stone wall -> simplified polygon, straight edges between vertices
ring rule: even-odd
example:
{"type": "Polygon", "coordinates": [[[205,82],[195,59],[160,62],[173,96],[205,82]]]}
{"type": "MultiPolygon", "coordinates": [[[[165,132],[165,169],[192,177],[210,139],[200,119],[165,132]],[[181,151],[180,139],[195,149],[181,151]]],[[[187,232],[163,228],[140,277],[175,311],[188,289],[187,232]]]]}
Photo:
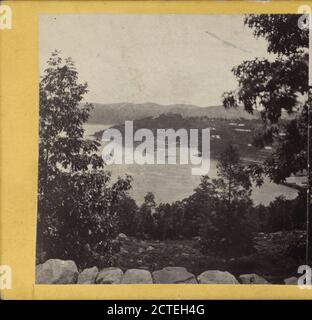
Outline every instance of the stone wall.
{"type": "MultiPolygon", "coordinates": [[[[68,260],[50,259],[36,267],[36,283],[39,284],[270,284],[267,280],[260,276],[255,274],[248,274],[240,275],[237,280],[233,275],[226,271],[208,270],[196,276],[188,271],[183,267],[168,267],[152,272],[142,269],[129,269],[124,272],[119,268],[115,267],[111,267],[100,270],[96,267],[88,268],[79,273],[75,262],[68,260]]],[[[283,280],[286,285],[293,285],[297,284],[297,278],[294,277],[283,280]]]]}

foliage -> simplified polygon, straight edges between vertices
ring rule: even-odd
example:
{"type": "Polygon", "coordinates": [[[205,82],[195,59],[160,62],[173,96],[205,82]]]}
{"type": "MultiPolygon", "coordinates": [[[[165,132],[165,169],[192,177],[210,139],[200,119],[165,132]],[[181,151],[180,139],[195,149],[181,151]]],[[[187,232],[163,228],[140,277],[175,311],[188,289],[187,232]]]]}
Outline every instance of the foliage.
{"type": "MultiPolygon", "coordinates": [[[[284,182],[286,178],[299,172],[306,172],[309,180],[308,185],[312,184],[311,166],[307,166],[308,158],[312,159],[312,147],[309,156],[307,145],[312,143],[312,134],[308,142],[308,130],[311,130],[312,118],[307,115],[312,106],[311,91],[308,86],[308,63],[309,29],[301,30],[298,26],[298,15],[270,15],[262,14],[260,15],[246,15],[245,22],[254,32],[255,37],[264,37],[268,43],[268,52],[272,54],[270,59],[256,59],[249,61],[245,61],[232,70],[238,81],[238,89],[233,91],[224,93],[223,98],[223,104],[226,108],[243,106],[247,112],[252,113],[259,110],[263,123],[263,131],[255,139],[256,143],[261,146],[268,143],[274,143],[275,151],[264,163],[264,167],[257,169],[258,173],[262,170],[264,174],[268,176],[276,183],[284,182]],[[286,121],[281,121],[285,113],[292,116],[286,121]]],[[[294,206],[299,211],[293,212],[290,203],[284,199],[280,198],[269,206],[269,223],[272,229],[290,229],[296,225],[302,226],[302,220],[305,212],[304,204],[300,205],[293,201],[294,206]]]]}
{"type": "Polygon", "coordinates": [[[236,149],[230,144],[221,156],[217,166],[218,172],[218,178],[212,180],[213,197],[209,199],[209,204],[210,208],[203,214],[200,232],[203,249],[208,252],[212,250],[216,255],[233,256],[249,253],[252,248],[252,225],[249,218],[252,207],[252,202],[250,198],[251,192],[251,178],[248,171],[241,163],[239,155],[236,149]]]}
{"type": "Polygon", "coordinates": [[[78,75],[73,62],[70,58],[63,60],[59,52],[55,51],[48,62],[48,67],[45,71],[40,83],[39,181],[38,192],[38,228],[37,251],[38,257],[53,258],[73,259],[81,267],[95,263],[99,265],[109,265],[112,254],[112,241],[116,234],[118,200],[125,198],[126,191],[130,188],[130,177],[119,179],[110,186],[110,174],[98,169],[103,167],[102,159],[97,153],[99,142],[95,140],[88,140],[83,137],[84,132],[83,125],[88,119],[91,108],[90,104],[81,105],[84,96],[87,92],[87,83],[82,84],[78,83],[78,75]]]}
{"type": "Polygon", "coordinates": [[[224,93],[223,102],[225,108],[243,106],[250,114],[259,109],[262,118],[264,127],[263,132],[257,139],[258,143],[262,140],[266,143],[275,141],[277,151],[266,161],[263,172],[276,182],[281,182],[292,174],[296,174],[298,171],[306,169],[307,159],[307,111],[311,106],[308,89],[308,30],[300,30],[297,24],[298,16],[294,15],[246,15],[245,24],[252,28],[256,37],[264,37],[268,42],[268,52],[274,54],[271,59],[256,59],[244,62],[238,66],[233,68],[233,72],[238,81],[238,90],[224,93]],[[281,120],[283,112],[293,115],[293,119],[285,124],[281,120]],[[282,137],[279,133],[283,133],[282,137]]]}
{"type": "Polygon", "coordinates": [[[122,196],[118,202],[118,207],[116,208],[117,212],[118,226],[118,233],[123,233],[129,236],[135,236],[135,233],[137,228],[136,223],[138,207],[134,199],[132,199],[129,195],[125,194],[122,194],[122,196]]]}
{"type": "Polygon", "coordinates": [[[46,211],[47,217],[53,217],[53,221],[47,225],[48,231],[45,233],[47,246],[46,249],[49,255],[55,257],[63,259],[71,259],[78,263],[79,267],[87,267],[95,264],[99,266],[106,266],[110,264],[112,255],[114,254],[112,240],[118,235],[116,226],[118,217],[117,214],[119,206],[119,198],[125,198],[125,192],[130,186],[130,179],[125,180],[123,185],[118,181],[113,184],[109,188],[110,174],[101,170],[100,172],[78,172],[73,174],[61,173],[50,187],[53,187],[53,192],[47,195],[46,200],[49,204],[46,211]]]}
{"type": "Polygon", "coordinates": [[[221,155],[220,159],[217,165],[218,175],[218,179],[215,179],[213,182],[220,194],[220,197],[222,200],[231,204],[233,200],[249,197],[251,194],[251,181],[250,172],[242,165],[240,161],[240,157],[238,151],[230,144],[226,149],[221,155]]]}
{"type": "Polygon", "coordinates": [[[141,206],[139,210],[136,222],[138,226],[138,235],[139,235],[144,238],[149,238],[153,235],[155,227],[154,215],[156,206],[154,194],[152,192],[148,192],[145,196],[144,198],[144,202],[141,206]]]}
{"type": "Polygon", "coordinates": [[[279,196],[266,207],[262,205],[259,205],[255,207],[252,213],[252,218],[255,223],[258,227],[258,231],[268,232],[272,232],[304,229],[305,225],[306,201],[306,192],[301,191],[296,198],[292,200],[288,200],[283,196],[279,196]]]}

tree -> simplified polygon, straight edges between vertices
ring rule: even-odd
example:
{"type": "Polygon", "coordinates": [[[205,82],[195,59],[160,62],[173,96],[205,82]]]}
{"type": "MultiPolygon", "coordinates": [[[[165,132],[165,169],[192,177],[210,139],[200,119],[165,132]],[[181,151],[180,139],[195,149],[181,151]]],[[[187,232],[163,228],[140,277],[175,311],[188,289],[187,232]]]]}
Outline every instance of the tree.
{"type": "Polygon", "coordinates": [[[186,238],[190,238],[196,236],[198,236],[201,231],[201,226],[203,222],[210,214],[214,209],[217,196],[217,191],[209,176],[206,175],[201,177],[201,181],[198,187],[195,189],[193,194],[183,201],[184,209],[185,207],[183,233],[186,238]]]}
{"type": "MultiPolygon", "coordinates": [[[[224,93],[223,104],[225,108],[243,106],[247,112],[252,113],[256,110],[260,111],[264,129],[262,134],[258,137],[257,142],[261,144],[274,142],[276,151],[264,162],[262,169],[263,173],[271,178],[274,182],[279,183],[283,181],[292,174],[296,174],[300,171],[307,171],[308,185],[312,185],[311,165],[307,163],[308,159],[312,159],[312,148],[306,146],[312,142],[311,128],[312,124],[312,117],[308,115],[312,107],[311,90],[308,85],[309,41],[309,28],[302,30],[298,27],[299,15],[269,15],[264,14],[260,15],[249,15],[245,17],[244,23],[252,29],[256,38],[263,37],[268,41],[268,52],[275,55],[273,60],[263,59],[256,59],[244,62],[232,70],[238,81],[238,90],[224,93]],[[287,121],[281,121],[285,113],[293,117],[287,121]]],[[[304,217],[307,208],[311,209],[311,196],[309,192],[305,208],[298,213],[304,217]]],[[[309,249],[307,244],[307,254],[309,249]]]]}
{"type": "Polygon", "coordinates": [[[116,211],[117,203],[125,194],[130,187],[131,177],[117,180],[113,185],[109,186],[110,174],[96,169],[102,169],[103,165],[102,159],[97,153],[99,145],[99,141],[85,139],[83,125],[88,119],[92,106],[87,103],[82,105],[83,98],[87,91],[87,83],[82,84],[78,83],[78,73],[71,58],[63,59],[58,51],[54,51],[48,62],[48,66],[41,78],[40,85],[40,114],[39,137],[39,163],[37,252],[39,257],[43,252],[47,257],[74,259],[78,265],[83,266],[90,263],[90,256],[105,259],[107,265],[111,254],[111,242],[116,232],[116,211]]]}
{"type": "Polygon", "coordinates": [[[182,201],[177,201],[169,205],[168,203],[164,204],[162,203],[157,206],[154,216],[155,229],[154,236],[157,239],[161,240],[176,239],[181,239],[184,235],[184,230],[187,223],[184,218],[184,207],[182,201]]]}
{"type": "Polygon", "coordinates": [[[126,194],[124,194],[122,198],[118,201],[117,213],[118,223],[118,227],[119,233],[125,233],[125,234],[130,236],[134,236],[137,230],[136,219],[138,208],[137,204],[136,204],[135,200],[126,194]]]}
{"type": "MultiPolygon", "coordinates": [[[[41,237],[46,230],[45,223],[47,218],[44,214],[48,205],[46,201],[48,193],[53,192],[50,188],[52,182],[60,172],[63,169],[74,172],[80,170],[87,170],[89,164],[93,164],[94,167],[102,165],[101,159],[95,154],[99,145],[97,141],[87,140],[83,139],[83,129],[82,124],[88,120],[89,114],[92,107],[91,104],[79,105],[87,91],[87,84],[78,84],[78,74],[74,66],[73,61],[69,58],[63,60],[59,51],[54,51],[47,63],[48,67],[44,72],[40,82],[39,135],[39,197],[39,219],[38,223],[39,229],[38,236],[41,237]]],[[[40,240],[39,243],[44,244],[40,240]]]]}
{"type": "Polygon", "coordinates": [[[144,202],[141,206],[138,213],[138,226],[139,232],[143,237],[147,237],[148,238],[152,236],[154,232],[154,229],[155,223],[153,215],[155,214],[156,203],[155,202],[155,197],[153,193],[152,192],[148,192],[145,196],[144,198],[144,202]]]}
{"type": "Polygon", "coordinates": [[[249,197],[251,193],[251,180],[250,173],[241,163],[239,154],[237,150],[234,146],[230,144],[220,156],[217,166],[218,174],[218,178],[213,181],[214,184],[219,191],[221,196],[222,200],[227,201],[230,206],[232,201],[236,199],[240,199],[245,197],[249,197]]]}
{"type": "Polygon", "coordinates": [[[86,139],[83,136],[84,132],[83,125],[88,120],[92,105],[87,103],[81,104],[84,95],[88,92],[86,83],[82,84],[78,83],[78,73],[71,58],[63,59],[58,51],[54,51],[48,61],[48,68],[45,70],[40,82],[40,109],[39,114],[40,118],[39,133],[40,140],[39,149],[39,172],[41,191],[44,192],[44,188],[49,178],[62,169],[66,169],[73,172],[88,170],[90,164],[94,168],[103,167],[102,158],[95,153],[100,145],[98,141],[86,139]]]}
{"type": "MultiPolygon", "coordinates": [[[[212,184],[204,180],[206,189],[209,193],[210,198],[203,212],[200,230],[202,248],[206,252],[211,251],[220,256],[231,257],[249,253],[252,248],[252,244],[253,228],[250,217],[250,213],[252,208],[252,202],[250,198],[251,192],[251,178],[247,169],[241,164],[239,155],[236,149],[230,144],[221,155],[217,165],[218,174],[218,178],[212,180],[212,184]]],[[[203,184],[199,190],[203,191],[203,184]]]]}
{"type": "Polygon", "coordinates": [[[247,112],[252,113],[259,110],[263,123],[263,131],[257,142],[269,143],[276,142],[276,150],[270,158],[265,162],[264,171],[271,179],[278,183],[284,180],[291,175],[307,168],[307,152],[308,108],[311,108],[312,101],[309,97],[308,76],[308,30],[301,30],[298,26],[298,15],[270,15],[264,14],[262,15],[246,15],[244,22],[247,26],[253,29],[255,37],[264,37],[268,42],[268,52],[275,55],[273,61],[266,59],[256,59],[244,62],[232,70],[238,81],[238,89],[233,91],[224,93],[223,104],[225,108],[243,106],[247,112]],[[294,118],[290,121],[281,121],[285,112],[294,118]],[[283,136],[278,135],[282,132],[283,136]]]}

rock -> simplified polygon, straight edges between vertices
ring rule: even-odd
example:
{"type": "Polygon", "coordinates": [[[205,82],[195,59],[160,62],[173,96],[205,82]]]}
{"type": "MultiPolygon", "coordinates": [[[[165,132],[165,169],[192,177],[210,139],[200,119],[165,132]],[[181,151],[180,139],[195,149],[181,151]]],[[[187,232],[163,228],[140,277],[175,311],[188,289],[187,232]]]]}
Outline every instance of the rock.
{"type": "Polygon", "coordinates": [[[152,284],[153,282],[151,274],[149,271],[140,269],[130,269],[126,271],[122,280],[122,284],[152,284]]]}
{"type": "Polygon", "coordinates": [[[117,237],[118,240],[121,241],[125,241],[129,239],[130,238],[126,237],[128,236],[123,233],[120,233],[117,237]]]}
{"type": "Polygon", "coordinates": [[[153,246],[148,246],[146,250],[147,251],[151,251],[155,249],[153,246]]]}
{"type": "Polygon", "coordinates": [[[80,284],[94,284],[99,271],[98,272],[98,268],[96,266],[91,268],[85,269],[78,275],[78,278],[77,283],[80,284]]]}
{"type": "Polygon", "coordinates": [[[286,285],[297,285],[298,283],[298,278],[293,276],[293,277],[288,278],[284,279],[285,286],[286,285]]]}
{"type": "Polygon", "coordinates": [[[245,284],[269,284],[269,282],[267,280],[260,276],[256,274],[243,274],[245,275],[240,275],[239,278],[240,283],[245,284]]]}
{"type": "Polygon", "coordinates": [[[106,268],[100,271],[96,278],[96,281],[94,281],[98,284],[120,284],[123,276],[123,273],[121,269],[113,267],[108,267],[110,268],[106,268]]]}
{"type": "Polygon", "coordinates": [[[139,248],[138,251],[139,253],[143,253],[144,251],[144,249],[143,248],[139,248]]]}
{"type": "Polygon", "coordinates": [[[192,239],[196,241],[200,241],[201,239],[201,237],[199,236],[194,236],[192,239]]]}
{"type": "Polygon", "coordinates": [[[235,277],[227,271],[210,270],[202,273],[198,276],[198,282],[201,284],[237,284],[239,283],[235,277]]]}
{"type": "Polygon", "coordinates": [[[71,284],[76,283],[78,274],[78,270],[76,265],[74,261],[68,260],[64,261],[59,259],[48,259],[44,264],[37,265],[36,270],[36,284],[71,284]]]}
{"type": "Polygon", "coordinates": [[[162,269],[154,272],[153,273],[153,277],[155,281],[155,283],[165,284],[178,283],[197,283],[195,276],[191,273],[188,272],[185,268],[181,267],[166,267],[162,269]]]}
{"type": "Polygon", "coordinates": [[[122,247],[121,246],[120,253],[124,254],[128,254],[129,252],[125,249],[122,247]]]}

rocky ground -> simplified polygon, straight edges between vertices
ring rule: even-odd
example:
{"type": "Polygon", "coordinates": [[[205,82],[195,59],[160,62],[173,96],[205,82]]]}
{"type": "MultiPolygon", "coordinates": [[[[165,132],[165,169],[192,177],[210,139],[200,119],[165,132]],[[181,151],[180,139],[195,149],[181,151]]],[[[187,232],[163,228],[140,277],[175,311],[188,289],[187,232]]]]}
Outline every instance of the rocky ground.
{"type": "Polygon", "coordinates": [[[237,258],[227,259],[201,253],[197,240],[181,240],[163,241],[141,240],[125,237],[120,237],[120,252],[115,255],[114,260],[114,265],[124,270],[135,268],[149,270],[152,272],[170,266],[182,266],[193,274],[198,275],[207,270],[213,270],[228,271],[237,277],[242,274],[246,274],[255,273],[266,278],[272,283],[283,283],[285,278],[296,275],[298,266],[304,262],[301,252],[304,247],[304,241],[305,237],[303,231],[291,231],[289,232],[279,232],[268,234],[261,233],[255,239],[255,252],[250,255],[237,258]]]}
{"type": "Polygon", "coordinates": [[[196,240],[184,240],[166,241],[138,240],[134,238],[128,238],[130,239],[120,241],[121,245],[120,252],[115,255],[115,262],[114,264],[125,270],[132,268],[136,268],[145,269],[153,271],[169,266],[183,266],[192,273],[198,274],[207,269],[207,265],[212,267],[214,266],[220,265],[220,259],[209,256],[203,255],[200,251],[196,240]]]}

